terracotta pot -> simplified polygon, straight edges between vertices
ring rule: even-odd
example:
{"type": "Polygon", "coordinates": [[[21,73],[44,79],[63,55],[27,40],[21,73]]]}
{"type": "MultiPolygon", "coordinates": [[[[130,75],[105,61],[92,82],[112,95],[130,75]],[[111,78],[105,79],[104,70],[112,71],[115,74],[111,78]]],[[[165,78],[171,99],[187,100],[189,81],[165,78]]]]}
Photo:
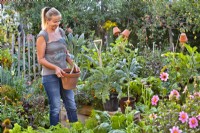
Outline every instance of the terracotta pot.
{"type": "Polygon", "coordinates": [[[70,69],[66,68],[68,69],[63,69],[64,72],[66,72],[62,75],[65,76],[61,78],[62,82],[63,88],[67,90],[75,89],[78,81],[78,79],[80,76],[80,72],[76,72],[74,70],[72,73],[72,69],[70,69]]]}
{"type": "MultiPolygon", "coordinates": [[[[121,98],[119,102],[121,111],[123,113],[125,113],[125,110],[127,106],[127,103],[126,103],[128,99],[128,97],[125,97],[121,98]]],[[[133,109],[134,109],[135,98],[131,97],[129,98],[130,102],[128,105],[129,106],[133,109]]]]}
{"type": "Polygon", "coordinates": [[[118,36],[119,35],[121,31],[118,27],[114,27],[113,30],[113,34],[114,36],[118,36]]]}
{"type": "Polygon", "coordinates": [[[78,109],[78,113],[83,115],[90,116],[92,112],[93,108],[92,106],[84,105],[83,106],[82,105],[80,109],[78,109]]]}
{"type": "Polygon", "coordinates": [[[130,35],[131,31],[130,31],[127,29],[126,29],[121,33],[123,37],[128,39],[129,35],[130,35]]]}
{"type": "Polygon", "coordinates": [[[185,43],[189,40],[188,39],[185,33],[181,33],[180,38],[179,39],[180,43],[185,43]]]}

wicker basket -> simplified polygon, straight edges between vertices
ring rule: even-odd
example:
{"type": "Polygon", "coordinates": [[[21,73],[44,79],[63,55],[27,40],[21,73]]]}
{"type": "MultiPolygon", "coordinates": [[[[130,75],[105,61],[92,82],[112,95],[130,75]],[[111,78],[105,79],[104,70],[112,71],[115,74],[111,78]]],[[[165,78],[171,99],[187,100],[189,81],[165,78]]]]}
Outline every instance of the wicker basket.
{"type": "Polygon", "coordinates": [[[63,87],[64,89],[69,90],[75,89],[78,81],[78,79],[80,76],[80,72],[76,72],[74,71],[74,67],[71,69],[67,68],[62,70],[66,73],[63,74],[64,77],[61,78],[63,87]]]}

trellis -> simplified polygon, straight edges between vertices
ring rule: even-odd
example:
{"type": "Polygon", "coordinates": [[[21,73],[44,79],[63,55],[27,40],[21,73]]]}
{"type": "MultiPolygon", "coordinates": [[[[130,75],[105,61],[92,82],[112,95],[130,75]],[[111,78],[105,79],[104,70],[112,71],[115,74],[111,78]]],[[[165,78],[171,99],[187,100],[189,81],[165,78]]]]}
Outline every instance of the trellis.
{"type": "Polygon", "coordinates": [[[17,39],[15,36],[13,33],[12,38],[12,42],[11,53],[13,58],[16,57],[17,57],[17,64],[16,63],[15,68],[17,65],[16,73],[17,76],[19,77],[23,77],[28,79],[28,81],[32,80],[31,77],[35,78],[40,75],[41,67],[38,62],[37,60],[36,51],[36,40],[35,36],[31,35],[32,34],[25,35],[25,33],[18,33],[18,34],[17,39]],[[16,39],[18,40],[16,42],[16,39]]]}

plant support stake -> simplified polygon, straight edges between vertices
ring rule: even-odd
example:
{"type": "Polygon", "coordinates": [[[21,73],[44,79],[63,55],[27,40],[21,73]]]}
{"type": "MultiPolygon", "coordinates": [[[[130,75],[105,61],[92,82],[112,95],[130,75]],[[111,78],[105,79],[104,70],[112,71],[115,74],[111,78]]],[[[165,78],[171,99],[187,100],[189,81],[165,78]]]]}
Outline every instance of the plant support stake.
{"type": "Polygon", "coordinates": [[[101,53],[102,43],[102,39],[98,39],[100,40],[94,40],[93,43],[97,51],[99,60],[99,65],[102,69],[103,64],[102,63],[101,53]],[[96,44],[98,42],[100,42],[100,45],[99,50],[96,44]]]}

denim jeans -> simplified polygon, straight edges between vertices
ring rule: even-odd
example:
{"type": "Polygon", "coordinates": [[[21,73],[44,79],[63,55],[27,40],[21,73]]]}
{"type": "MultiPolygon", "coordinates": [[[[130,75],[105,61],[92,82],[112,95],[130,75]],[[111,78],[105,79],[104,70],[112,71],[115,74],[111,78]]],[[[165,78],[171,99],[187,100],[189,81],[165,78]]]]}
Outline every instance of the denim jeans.
{"type": "Polygon", "coordinates": [[[50,125],[57,125],[59,122],[59,116],[61,103],[60,102],[60,98],[62,98],[65,108],[66,109],[69,122],[74,122],[78,121],[76,110],[77,110],[75,101],[74,97],[74,93],[73,90],[67,90],[63,89],[62,84],[62,82],[60,78],[59,78],[54,74],[52,75],[46,75],[42,77],[42,82],[44,86],[45,90],[47,94],[50,107],[50,125]]]}

